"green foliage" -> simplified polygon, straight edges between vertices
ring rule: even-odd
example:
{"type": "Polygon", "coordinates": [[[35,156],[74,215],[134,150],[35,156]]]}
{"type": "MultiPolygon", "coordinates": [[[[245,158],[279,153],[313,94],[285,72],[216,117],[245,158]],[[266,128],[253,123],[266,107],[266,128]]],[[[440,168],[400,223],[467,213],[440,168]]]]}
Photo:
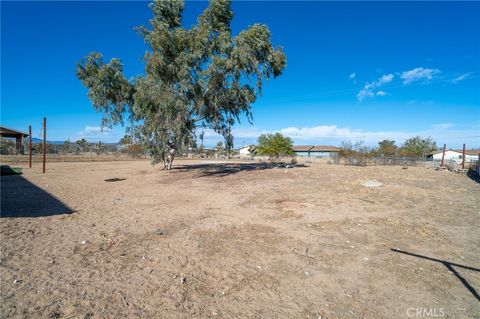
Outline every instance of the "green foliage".
{"type": "Polygon", "coordinates": [[[433,152],[437,151],[437,147],[435,142],[429,137],[428,138],[424,138],[417,136],[406,140],[403,145],[400,151],[401,155],[403,156],[422,157],[428,155],[433,152]]]}
{"type": "Polygon", "coordinates": [[[258,145],[256,149],[259,155],[266,155],[271,157],[275,157],[277,158],[284,155],[293,155],[294,153],[292,149],[293,145],[292,140],[288,137],[284,136],[278,132],[274,134],[263,134],[259,136],[258,141],[258,145]]]}
{"type": "Polygon", "coordinates": [[[249,153],[253,156],[257,155],[258,153],[257,147],[254,145],[250,145],[248,149],[249,153]]]}
{"type": "Polygon", "coordinates": [[[76,141],[76,143],[80,148],[82,154],[83,156],[83,151],[84,153],[86,147],[88,143],[86,139],[84,138],[81,139],[76,141]]]}
{"type": "Polygon", "coordinates": [[[127,154],[132,157],[136,158],[140,158],[141,157],[145,154],[144,150],[141,145],[137,144],[127,144],[126,147],[121,150],[121,152],[127,154]]]}
{"type": "Polygon", "coordinates": [[[105,145],[100,141],[99,142],[95,144],[95,151],[97,155],[99,155],[105,151],[106,149],[105,145]]]}
{"type": "Polygon", "coordinates": [[[71,143],[69,139],[67,139],[62,145],[62,152],[67,153],[70,151],[70,145],[71,143]]]}
{"type": "Polygon", "coordinates": [[[225,147],[227,154],[228,159],[230,159],[231,154],[234,144],[234,138],[231,131],[231,126],[229,125],[227,129],[227,131],[225,135],[225,147]]]}
{"type": "Polygon", "coordinates": [[[217,154],[222,154],[224,150],[224,147],[222,142],[221,141],[216,144],[216,149],[215,147],[217,154]]]}
{"type": "Polygon", "coordinates": [[[124,135],[119,141],[119,144],[126,146],[132,144],[133,144],[133,140],[132,136],[128,135],[124,135]]]}
{"type": "Polygon", "coordinates": [[[120,152],[130,155],[131,157],[138,158],[144,155],[146,153],[145,152],[141,144],[140,144],[130,135],[124,135],[119,141],[119,142],[123,147],[120,152]]]}
{"type": "Polygon", "coordinates": [[[364,145],[363,142],[358,142],[354,144],[349,141],[343,141],[340,148],[339,156],[344,157],[373,157],[378,155],[385,156],[396,156],[423,157],[437,150],[436,143],[429,138],[422,138],[418,136],[407,139],[404,143],[401,148],[398,148],[393,140],[384,140],[378,143],[379,147],[377,148],[370,148],[364,145]]]}
{"type": "Polygon", "coordinates": [[[230,127],[236,123],[243,113],[250,122],[252,118],[250,106],[262,91],[262,83],[270,78],[280,76],[286,65],[286,58],[281,49],[272,47],[270,32],[266,25],[254,24],[233,37],[230,26],[233,15],[229,0],[212,0],[207,8],[200,16],[196,25],[189,29],[182,27],[183,1],[156,1],[151,6],[154,15],[150,22],[152,28],[140,27],[136,29],[151,49],[143,56],[146,63],[145,76],[138,76],[132,80],[127,80],[123,73],[123,68],[119,59],[113,59],[108,63],[104,63],[101,54],[93,52],[77,65],[77,76],[88,90],[88,95],[95,109],[105,114],[101,124],[109,126],[128,122],[131,131],[143,144],[155,163],[163,161],[166,168],[170,168],[175,152],[193,143],[197,126],[207,127],[224,136],[228,145],[233,144],[230,127]]]}
{"type": "Polygon", "coordinates": [[[375,157],[377,150],[374,148],[369,147],[365,145],[363,141],[359,141],[354,144],[353,145],[351,141],[342,141],[339,152],[339,156],[342,157],[352,157],[352,156],[368,158],[375,157]]]}
{"type": "MultiPolygon", "coordinates": [[[[48,144],[47,142],[46,147],[46,154],[58,154],[60,148],[61,151],[63,151],[65,146],[62,144],[63,145],[48,144]]],[[[43,143],[38,143],[36,144],[32,144],[32,152],[35,154],[42,154],[43,152],[43,143]]]]}
{"type": "Polygon", "coordinates": [[[396,155],[398,149],[396,145],[395,146],[395,141],[391,140],[384,140],[380,142],[379,141],[379,146],[377,151],[379,155],[386,156],[392,156],[396,155]]]}
{"type": "Polygon", "coordinates": [[[339,152],[339,156],[344,157],[348,157],[353,156],[356,154],[356,150],[355,152],[354,147],[351,141],[342,141],[341,144],[339,152]]]}

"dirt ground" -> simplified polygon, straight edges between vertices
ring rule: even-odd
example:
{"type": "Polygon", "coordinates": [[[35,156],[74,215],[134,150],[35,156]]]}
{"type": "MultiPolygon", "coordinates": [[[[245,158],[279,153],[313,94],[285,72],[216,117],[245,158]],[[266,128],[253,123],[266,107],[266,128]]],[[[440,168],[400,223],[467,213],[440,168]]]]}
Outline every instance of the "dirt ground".
{"type": "Polygon", "coordinates": [[[290,169],[276,168],[260,163],[235,163],[176,161],[173,171],[166,172],[146,161],[93,163],[51,163],[43,175],[39,164],[18,176],[3,176],[1,183],[1,292],[0,309],[2,318],[270,318],[480,318],[480,185],[465,175],[423,168],[379,167],[351,167],[338,165],[318,164],[290,169]],[[368,188],[362,185],[367,180],[379,180],[383,186],[368,188]],[[124,179],[114,182],[103,181],[110,178],[124,179]]]}

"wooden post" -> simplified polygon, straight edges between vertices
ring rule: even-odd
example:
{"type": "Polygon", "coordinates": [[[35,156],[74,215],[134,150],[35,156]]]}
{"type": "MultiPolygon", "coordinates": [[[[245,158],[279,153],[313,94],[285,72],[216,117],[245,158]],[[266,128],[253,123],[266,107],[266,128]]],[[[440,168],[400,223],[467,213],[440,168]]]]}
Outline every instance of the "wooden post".
{"type": "Polygon", "coordinates": [[[29,126],[29,168],[33,167],[32,166],[32,129],[30,124],[29,126]]]}
{"type": "Polygon", "coordinates": [[[444,165],[444,160],[446,148],[446,144],[444,144],[442,155],[442,158],[440,167],[443,167],[444,165]]]}
{"type": "Polygon", "coordinates": [[[463,144],[462,160],[462,169],[466,168],[465,167],[465,162],[466,148],[466,144],[463,144]]]}
{"type": "Polygon", "coordinates": [[[43,155],[42,153],[43,161],[43,168],[42,172],[45,173],[46,163],[46,117],[44,117],[43,124],[43,155]]]}

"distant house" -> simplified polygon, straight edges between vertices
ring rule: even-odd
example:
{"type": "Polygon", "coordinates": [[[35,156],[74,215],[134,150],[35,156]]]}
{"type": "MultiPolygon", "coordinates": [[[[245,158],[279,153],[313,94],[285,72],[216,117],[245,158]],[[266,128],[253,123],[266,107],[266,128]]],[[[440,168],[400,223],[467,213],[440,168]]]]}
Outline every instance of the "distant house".
{"type": "Polygon", "coordinates": [[[243,158],[250,157],[253,155],[250,152],[251,145],[250,145],[242,147],[238,150],[239,154],[240,157],[243,158]]]}
{"type": "Polygon", "coordinates": [[[292,149],[297,157],[302,157],[325,158],[329,158],[337,156],[340,149],[334,146],[326,146],[320,145],[316,146],[312,145],[295,145],[292,149]]]}
{"type": "Polygon", "coordinates": [[[301,157],[310,157],[310,150],[315,146],[313,145],[296,145],[292,147],[292,149],[296,156],[301,157]]]}
{"type": "MultiPolygon", "coordinates": [[[[452,161],[452,160],[459,164],[462,163],[463,151],[461,150],[446,150],[444,160],[447,161],[452,161]]],[[[465,161],[466,163],[474,161],[477,161],[479,156],[480,150],[466,150],[465,155],[465,161]]],[[[439,152],[431,155],[432,159],[436,161],[441,161],[442,159],[442,153],[444,152],[439,152]]]]}
{"type": "Polygon", "coordinates": [[[0,126],[0,138],[15,138],[16,142],[16,149],[17,153],[19,153],[23,154],[23,150],[22,146],[23,142],[24,139],[30,135],[25,132],[24,132],[10,128],[4,126],[0,126]]]}

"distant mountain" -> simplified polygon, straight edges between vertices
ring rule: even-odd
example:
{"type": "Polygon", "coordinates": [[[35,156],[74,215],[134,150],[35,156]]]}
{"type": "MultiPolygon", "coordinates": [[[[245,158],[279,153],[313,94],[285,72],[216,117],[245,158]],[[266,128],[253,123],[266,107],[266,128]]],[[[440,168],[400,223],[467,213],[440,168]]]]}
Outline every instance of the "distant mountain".
{"type": "MultiPolygon", "coordinates": [[[[32,143],[36,144],[41,143],[43,143],[43,139],[37,138],[32,138],[32,143]]],[[[47,144],[63,144],[63,141],[51,141],[47,140],[47,144]]]]}

